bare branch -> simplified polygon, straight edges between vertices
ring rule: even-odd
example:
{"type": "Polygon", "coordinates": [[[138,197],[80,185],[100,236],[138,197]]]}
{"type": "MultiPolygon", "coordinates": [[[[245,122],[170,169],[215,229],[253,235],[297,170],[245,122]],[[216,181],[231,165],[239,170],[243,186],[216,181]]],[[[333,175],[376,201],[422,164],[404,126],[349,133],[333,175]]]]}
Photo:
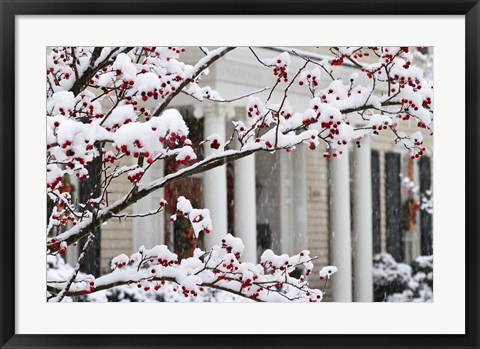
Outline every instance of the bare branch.
{"type": "MultiPolygon", "coordinates": [[[[230,99],[221,99],[207,98],[209,101],[221,103],[227,103],[243,99],[244,98],[257,94],[270,89],[269,87],[264,87],[264,88],[250,92],[246,94],[230,99]]],[[[182,90],[181,92],[191,97],[200,102],[204,101],[196,97],[192,94],[186,91],[182,90]]]]}
{"type": "Polygon", "coordinates": [[[77,275],[80,269],[80,267],[82,263],[85,258],[88,251],[94,239],[94,235],[90,234],[86,242],[78,259],[73,272],[64,288],[62,288],[55,298],[51,299],[52,302],[61,302],[65,296],[67,296],[69,292],[69,290],[77,275]]]}

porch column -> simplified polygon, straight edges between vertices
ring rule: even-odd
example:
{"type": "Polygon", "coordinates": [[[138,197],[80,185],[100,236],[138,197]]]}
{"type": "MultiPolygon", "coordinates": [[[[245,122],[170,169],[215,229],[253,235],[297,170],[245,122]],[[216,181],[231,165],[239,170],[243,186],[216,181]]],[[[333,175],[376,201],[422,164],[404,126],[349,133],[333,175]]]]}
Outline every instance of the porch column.
{"type": "Polygon", "coordinates": [[[338,268],[338,272],[332,277],[332,297],[335,302],[352,302],[352,281],[351,258],[351,234],[350,201],[349,159],[348,151],[344,151],[342,156],[338,158],[331,157],[329,161],[330,181],[330,250],[330,259],[332,264],[338,268]]]}
{"type": "Polygon", "coordinates": [[[359,302],[373,302],[373,288],[372,263],[373,251],[372,220],[372,187],[371,164],[371,154],[370,137],[366,137],[361,142],[361,148],[356,147],[353,153],[353,189],[352,193],[353,199],[353,267],[354,297],[354,301],[359,302]]]}
{"type": "Polygon", "coordinates": [[[306,163],[305,145],[299,145],[292,153],[293,157],[292,168],[293,175],[292,180],[293,198],[292,196],[293,216],[293,225],[291,234],[293,237],[291,253],[296,254],[302,250],[307,248],[308,242],[307,223],[308,219],[307,214],[307,198],[306,163]]]}
{"type": "MultiPolygon", "coordinates": [[[[209,250],[212,246],[221,244],[221,239],[228,233],[227,210],[227,191],[226,164],[207,171],[203,173],[203,185],[204,207],[209,209],[213,225],[213,230],[208,234],[204,235],[205,249],[209,250]]],[[[225,117],[224,112],[220,112],[217,106],[209,106],[204,109],[204,139],[214,133],[219,136],[222,144],[225,142],[225,117]]],[[[216,150],[210,147],[210,142],[205,143],[205,156],[207,157],[213,153],[223,150],[221,149],[216,150]]]]}
{"type": "Polygon", "coordinates": [[[242,261],[256,263],[257,259],[257,237],[256,216],[255,163],[255,154],[250,155],[234,162],[235,174],[234,199],[235,223],[235,235],[241,239],[246,247],[242,256],[242,261]]]}
{"type": "MultiPolygon", "coordinates": [[[[160,245],[165,243],[164,238],[164,211],[163,211],[151,216],[136,218],[133,219],[133,252],[138,251],[139,247],[143,245],[147,248],[151,248],[156,245],[160,245]]],[[[158,190],[138,201],[134,206],[134,213],[142,213],[155,210],[159,207],[159,203],[163,198],[164,192],[163,188],[158,190]]],[[[157,178],[162,178],[164,175],[164,165],[163,161],[157,161],[144,175],[142,179],[142,183],[148,183],[157,178]]]]}

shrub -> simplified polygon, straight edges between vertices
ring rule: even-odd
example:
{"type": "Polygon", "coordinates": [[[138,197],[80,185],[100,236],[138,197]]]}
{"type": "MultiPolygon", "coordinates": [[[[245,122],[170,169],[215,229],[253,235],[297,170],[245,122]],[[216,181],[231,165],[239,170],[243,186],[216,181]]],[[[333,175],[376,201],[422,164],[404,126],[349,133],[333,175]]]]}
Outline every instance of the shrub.
{"type": "Polygon", "coordinates": [[[397,263],[391,255],[387,253],[375,254],[373,261],[374,300],[375,302],[428,302],[433,300],[433,256],[420,256],[410,265],[403,263],[397,263]]]}

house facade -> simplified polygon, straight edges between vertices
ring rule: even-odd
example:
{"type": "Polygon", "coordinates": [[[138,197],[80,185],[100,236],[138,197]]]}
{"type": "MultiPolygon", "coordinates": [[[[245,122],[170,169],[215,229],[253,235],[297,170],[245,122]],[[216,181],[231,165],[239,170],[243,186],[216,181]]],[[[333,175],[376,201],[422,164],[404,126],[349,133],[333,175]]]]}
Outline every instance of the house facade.
{"type": "MultiPolygon", "coordinates": [[[[422,200],[432,190],[433,140],[429,133],[424,132],[424,142],[429,154],[419,159],[411,160],[402,146],[395,144],[395,135],[387,131],[376,136],[367,137],[358,145],[354,143],[341,157],[327,159],[322,156],[326,149],[323,145],[314,150],[299,145],[294,151],[260,152],[237,161],[173,183],[140,201],[132,208],[133,212],[144,212],[156,207],[163,197],[169,202],[165,213],[142,218],[113,220],[101,226],[101,243],[100,262],[102,270],[108,270],[111,258],[119,254],[136,251],[142,244],[148,247],[158,244],[166,244],[179,255],[189,256],[194,247],[192,233],[187,224],[181,220],[170,222],[169,217],[177,197],[183,195],[190,199],[194,207],[209,208],[213,222],[213,231],[203,237],[203,247],[207,248],[220,243],[220,238],[228,232],[243,239],[245,246],[243,260],[257,262],[263,250],[270,248],[276,253],[295,253],[307,248],[317,258],[315,266],[336,265],[339,270],[329,286],[329,299],[336,301],[373,301],[372,260],[373,253],[388,252],[397,260],[409,262],[418,256],[432,254],[432,219],[429,213],[419,208],[422,200]]],[[[216,90],[227,100],[270,86],[274,80],[271,71],[258,63],[247,48],[240,48],[231,52],[215,63],[202,81],[216,90]]],[[[246,118],[246,99],[238,99],[229,103],[199,102],[186,95],[179,95],[172,107],[178,109],[187,121],[193,142],[214,133],[225,139],[229,138],[233,130],[232,121],[246,118]]],[[[305,111],[309,98],[306,89],[295,84],[289,92],[289,101],[294,110],[305,111]]],[[[178,169],[178,164],[167,162],[158,164],[145,174],[142,181],[154,180],[178,169]]],[[[116,199],[126,194],[131,184],[126,177],[111,186],[110,199],[116,199]]],[[[303,53],[313,60],[320,60],[329,55],[328,50],[321,48],[301,48],[303,53]]],[[[347,81],[358,69],[352,65],[344,64],[336,73],[347,81]]],[[[259,57],[275,57],[283,48],[258,48],[254,50],[259,57]]],[[[204,53],[192,48],[186,61],[196,62],[204,53]]],[[[291,53],[291,72],[299,68],[304,61],[291,53]]],[[[310,277],[311,286],[323,288],[324,284],[315,274],[310,277]]],[[[212,149],[205,146],[199,153],[199,157],[208,156],[212,149]]],[[[331,81],[325,74],[319,84],[322,89],[331,81]]],[[[412,133],[413,128],[407,124],[398,130],[412,133]]],[[[273,100],[279,100],[282,96],[273,94],[273,100]]]]}

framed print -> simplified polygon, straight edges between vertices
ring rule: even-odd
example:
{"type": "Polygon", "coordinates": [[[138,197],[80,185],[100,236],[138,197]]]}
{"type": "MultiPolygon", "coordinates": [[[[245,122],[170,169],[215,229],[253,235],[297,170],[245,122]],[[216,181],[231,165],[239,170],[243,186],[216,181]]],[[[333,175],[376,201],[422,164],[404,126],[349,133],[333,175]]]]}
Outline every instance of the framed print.
{"type": "Polygon", "coordinates": [[[252,3],[165,1],[124,2],[2,1],[2,126],[1,347],[264,347],[478,347],[477,219],[478,151],[478,70],[479,8],[478,1],[412,3],[408,1],[368,3],[334,2],[260,2],[252,3]]]}

